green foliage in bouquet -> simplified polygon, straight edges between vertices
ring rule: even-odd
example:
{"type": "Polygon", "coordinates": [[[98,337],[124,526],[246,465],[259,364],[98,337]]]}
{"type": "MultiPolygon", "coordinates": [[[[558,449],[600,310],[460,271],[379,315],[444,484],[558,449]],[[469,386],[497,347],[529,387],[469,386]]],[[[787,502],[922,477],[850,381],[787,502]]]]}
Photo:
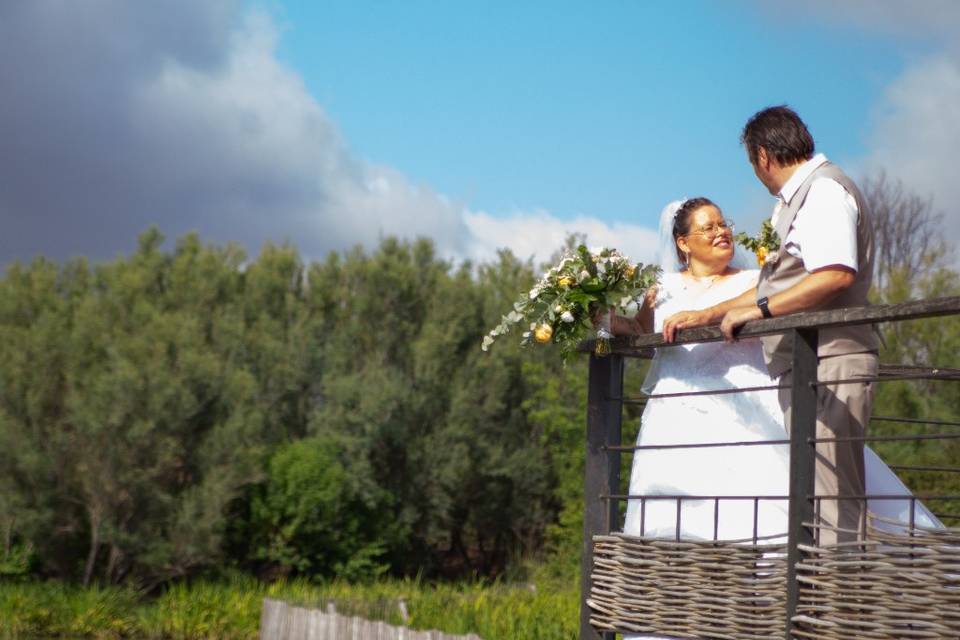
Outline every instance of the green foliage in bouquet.
{"type": "Polygon", "coordinates": [[[750,237],[744,232],[739,233],[734,237],[736,242],[756,255],[758,265],[762,267],[764,265],[769,254],[776,252],[780,246],[780,240],[770,220],[765,220],[761,225],[760,232],[754,237],[750,237]]]}
{"type": "Polygon", "coordinates": [[[572,353],[580,342],[594,331],[591,321],[591,312],[613,308],[624,312],[630,304],[640,305],[645,291],[658,282],[660,267],[633,263],[615,249],[605,248],[590,249],[580,244],[575,250],[566,253],[557,265],[549,269],[528,293],[522,295],[514,304],[514,309],[483,339],[482,348],[485,352],[498,336],[508,333],[515,324],[523,323],[529,327],[522,335],[521,345],[525,346],[534,342],[559,344],[564,360],[572,353]]]}

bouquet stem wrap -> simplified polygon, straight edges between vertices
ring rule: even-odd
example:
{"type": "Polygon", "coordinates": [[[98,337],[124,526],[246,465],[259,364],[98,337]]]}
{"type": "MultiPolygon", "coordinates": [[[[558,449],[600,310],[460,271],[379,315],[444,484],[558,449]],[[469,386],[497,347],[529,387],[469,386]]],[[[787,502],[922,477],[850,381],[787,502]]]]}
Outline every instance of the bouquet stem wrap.
{"type": "Polygon", "coordinates": [[[605,309],[599,317],[595,346],[594,351],[597,356],[608,356],[611,350],[610,345],[610,341],[613,337],[612,328],[611,330],[613,309],[605,309]]]}

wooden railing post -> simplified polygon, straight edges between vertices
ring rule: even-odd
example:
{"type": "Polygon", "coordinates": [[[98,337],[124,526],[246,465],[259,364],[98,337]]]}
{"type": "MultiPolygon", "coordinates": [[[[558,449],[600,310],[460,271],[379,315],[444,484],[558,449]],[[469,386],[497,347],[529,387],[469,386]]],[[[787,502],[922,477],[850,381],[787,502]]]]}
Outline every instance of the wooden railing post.
{"type": "Polygon", "coordinates": [[[787,572],[786,639],[792,640],[792,618],[796,615],[800,588],[797,578],[796,564],[801,560],[799,545],[812,545],[814,541],[813,531],[803,526],[803,522],[813,522],[815,516],[813,496],[815,489],[815,444],[808,442],[816,433],[817,390],[813,383],[817,381],[817,355],[818,329],[793,329],[793,360],[790,417],[790,459],[787,572]]]}
{"type": "Polygon", "coordinates": [[[605,449],[609,445],[619,445],[621,440],[622,401],[624,360],[622,355],[613,354],[602,357],[590,354],[587,418],[584,493],[585,501],[581,577],[580,640],[614,639],[614,633],[599,633],[589,624],[590,612],[586,602],[592,588],[593,546],[592,539],[594,535],[605,534],[619,528],[617,503],[612,500],[603,500],[601,496],[619,493],[619,481],[620,453],[605,449]]]}

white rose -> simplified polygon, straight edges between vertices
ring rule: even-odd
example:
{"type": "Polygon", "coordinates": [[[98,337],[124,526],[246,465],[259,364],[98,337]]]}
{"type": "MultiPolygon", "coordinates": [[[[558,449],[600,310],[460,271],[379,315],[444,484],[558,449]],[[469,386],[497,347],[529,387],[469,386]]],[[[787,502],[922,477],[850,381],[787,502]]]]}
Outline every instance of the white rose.
{"type": "Polygon", "coordinates": [[[569,311],[564,311],[560,316],[562,321],[566,323],[571,323],[575,320],[573,314],[569,311]]]}

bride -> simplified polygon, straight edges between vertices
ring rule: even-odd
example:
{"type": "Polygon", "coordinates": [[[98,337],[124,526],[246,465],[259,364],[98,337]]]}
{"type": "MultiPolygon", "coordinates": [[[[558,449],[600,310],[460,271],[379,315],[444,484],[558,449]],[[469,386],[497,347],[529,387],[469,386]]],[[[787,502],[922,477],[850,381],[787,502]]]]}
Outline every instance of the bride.
{"type": "MultiPolygon", "coordinates": [[[[737,540],[784,537],[787,531],[789,448],[786,444],[639,449],[634,454],[629,494],[646,498],[628,501],[624,533],[662,538],[737,540]],[[762,499],[676,499],[662,496],[757,496],[762,499]]],[[[776,388],[707,395],[674,395],[696,392],[772,387],[758,339],[743,339],[731,344],[716,342],[658,348],[642,390],[650,396],[643,413],[637,445],[644,448],[671,445],[781,441],[788,440],[776,388]]],[[[719,208],[706,197],[668,204],[661,216],[661,265],[665,271],[658,286],[650,291],[635,318],[613,316],[611,324],[613,334],[661,332],[663,319],[678,311],[706,308],[755,287],[760,272],[734,262],[733,224],[725,220],[719,208]]],[[[868,495],[910,495],[909,491],[870,448],[865,449],[868,495]]],[[[909,500],[870,501],[870,514],[905,523],[909,521],[909,500]]],[[[915,521],[918,526],[942,526],[924,506],[917,503],[915,521]]]]}
{"type": "MultiPolygon", "coordinates": [[[[665,445],[706,444],[781,441],[788,440],[776,389],[753,389],[772,386],[758,339],[742,339],[730,345],[721,342],[670,346],[658,349],[642,389],[649,397],[643,415],[633,462],[628,494],[645,498],[628,500],[623,533],[637,536],[689,540],[784,541],[787,535],[789,447],[785,444],[683,448],[656,448],[665,445]],[[690,392],[724,391],[728,393],[695,395],[690,392]],[[757,496],[762,499],[730,499],[757,496]]],[[[699,310],[736,296],[756,286],[759,271],[734,262],[733,224],[725,219],[719,208],[707,198],[695,198],[669,204],[660,216],[660,261],[664,271],[660,284],[649,292],[636,317],[612,316],[611,329],[615,335],[661,332],[664,319],[681,310],[699,310]]],[[[910,496],[909,490],[870,448],[865,448],[867,494],[910,496]]],[[[910,500],[869,500],[869,514],[883,518],[874,524],[889,530],[902,530],[891,522],[909,523],[910,500]]],[[[916,503],[915,524],[928,527],[944,526],[923,505],[916,503]]]]}

